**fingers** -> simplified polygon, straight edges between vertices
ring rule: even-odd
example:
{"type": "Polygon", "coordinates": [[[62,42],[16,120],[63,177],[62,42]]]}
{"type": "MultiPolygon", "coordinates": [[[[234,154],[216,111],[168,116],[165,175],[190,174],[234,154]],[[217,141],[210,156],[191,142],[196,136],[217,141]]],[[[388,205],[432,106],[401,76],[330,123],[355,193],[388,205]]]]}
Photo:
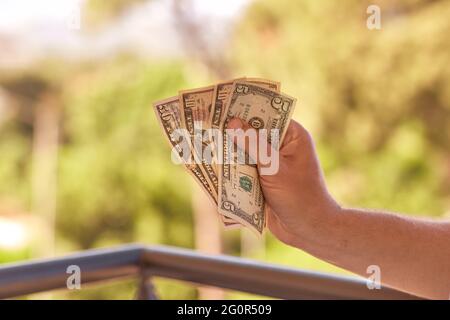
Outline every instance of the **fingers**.
{"type": "Polygon", "coordinates": [[[300,149],[304,159],[315,159],[315,150],[312,138],[308,131],[296,121],[291,120],[288,127],[281,147],[279,150],[272,145],[268,143],[267,130],[257,130],[251,127],[244,121],[238,118],[232,118],[228,124],[227,128],[229,136],[240,150],[245,150],[245,153],[241,153],[241,163],[252,164],[257,164],[260,175],[263,176],[276,175],[281,165],[281,161],[293,158],[298,158],[300,149]],[[248,155],[249,159],[245,159],[242,155],[248,155]]]}
{"type": "Polygon", "coordinates": [[[280,156],[283,158],[290,158],[295,157],[296,159],[299,155],[300,149],[302,156],[312,155],[315,154],[314,142],[310,134],[302,125],[295,121],[291,120],[289,125],[284,139],[280,151],[280,156]]]}
{"type": "Polygon", "coordinates": [[[238,118],[234,117],[229,122],[227,128],[229,129],[233,129],[235,130],[240,129],[249,128],[248,124],[247,124],[242,120],[238,118]]]}
{"type": "Polygon", "coordinates": [[[233,141],[240,149],[245,151],[249,156],[252,164],[257,164],[260,171],[260,173],[265,170],[260,170],[272,165],[271,161],[279,161],[274,157],[278,157],[278,153],[272,147],[267,138],[267,132],[262,130],[257,130],[251,127],[244,121],[238,118],[233,118],[228,124],[227,129],[232,129],[231,134],[233,141]]]}
{"type": "Polygon", "coordinates": [[[294,120],[291,120],[290,122],[283,141],[283,146],[287,145],[293,141],[301,140],[303,141],[307,141],[311,140],[311,136],[309,133],[301,124],[294,120]]]}
{"type": "Polygon", "coordinates": [[[228,125],[228,129],[234,130],[234,132],[230,132],[234,143],[240,148],[246,151],[253,159],[257,160],[258,157],[259,137],[255,129],[251,128],[246,122],[238,118],[233,118],[228,125]]]}

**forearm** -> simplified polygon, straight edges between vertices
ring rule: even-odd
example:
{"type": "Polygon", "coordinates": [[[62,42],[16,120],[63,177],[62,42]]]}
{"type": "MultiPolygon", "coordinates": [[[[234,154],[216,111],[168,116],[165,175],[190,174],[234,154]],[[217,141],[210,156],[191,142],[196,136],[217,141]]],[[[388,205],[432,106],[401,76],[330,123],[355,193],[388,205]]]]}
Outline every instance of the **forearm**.
{"type": "Polygon", "coordinates": [[[303,230],[299,230],[299,236],[296,246],[322,259],[363,276],[368,276],[366,270],[369,265],[376,265],[380,267],[382,283],[424,297],[433,298],[448,299],[450,294],[450,223],[444,223],[422,220],[379,212],[371,212],[355,209],[336,209],[331,212],[327,212],[318,224],[306,226],[303,230]]]}

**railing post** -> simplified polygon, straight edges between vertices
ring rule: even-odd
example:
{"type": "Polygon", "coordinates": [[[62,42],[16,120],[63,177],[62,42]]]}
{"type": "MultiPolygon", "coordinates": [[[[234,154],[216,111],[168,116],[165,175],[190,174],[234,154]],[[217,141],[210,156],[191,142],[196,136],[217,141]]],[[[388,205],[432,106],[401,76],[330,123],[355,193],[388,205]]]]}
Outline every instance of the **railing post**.
{"type": "Polygon", "coordinates": [[[155,292],[155,289],[153,284],[151,280],[151,277],[147,271],[146,272],[144,268],[141,268],[141,272],[139,273],[139,277],[138,290],[136,296],[136,300],[158,300],[158,298],[155,292]]]}

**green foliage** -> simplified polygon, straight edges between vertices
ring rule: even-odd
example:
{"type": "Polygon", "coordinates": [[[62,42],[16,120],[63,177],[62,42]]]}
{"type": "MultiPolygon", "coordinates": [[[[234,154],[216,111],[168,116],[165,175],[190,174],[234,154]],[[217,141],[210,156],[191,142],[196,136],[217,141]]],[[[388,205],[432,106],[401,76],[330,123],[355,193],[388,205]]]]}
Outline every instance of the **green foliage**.
{"type": "Polygon", "coordinates": [[[60,152],[58,211],[57,224],[61,235],[76,243],[83,249],[103,245],[135,241],[151,243],[168,243],[180,246],[192,246],[191,222],[187,179],[181,169],[170,162],[170,150],[160,131],[151,107],[152,102],[164,96],[173,94],[175,88],[183,86],[183,79],[177,66],[172,64],[144,65],[136,62],[120,61],[120,63],[108,65],[94,71],[90,70],[70,83],[65,93],[64,136],[65,141],[60,152]]]}
{"type": "Polygon", "coordinates": [[[0,140],[0,152],[2,160],[0,163],[0,186],[0,192],[1,198],[18,198],[23,203],[29,203],[29,191],[28,187],[30,182],[29,177],[30,166],[27,160],[30,156],[30,141],[16,131],[22,126],[10,122],[0,127],[0,134],[2,138],[0,140]]]}
{"type": "Polygon", "coordinates": [[[22,261],[30,258],[30,254],[29,250],[25,249],[18,249],[20,250],[14,249],[9,249],[7,250],[4,249],[0,250],[0,264],[5,263],[9,263],[17,261],[22,261]]]}

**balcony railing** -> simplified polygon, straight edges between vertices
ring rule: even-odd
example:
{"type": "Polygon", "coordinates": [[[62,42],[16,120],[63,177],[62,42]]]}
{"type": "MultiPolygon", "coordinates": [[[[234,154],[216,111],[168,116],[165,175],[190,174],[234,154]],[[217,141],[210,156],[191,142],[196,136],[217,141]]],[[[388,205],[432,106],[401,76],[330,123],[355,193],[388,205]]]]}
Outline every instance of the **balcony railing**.
{"type": "Polygon", "coordinates": [[[416,299],[416,297],[388,288],[369,290],[362,278],[339,276],[328,274],[306,271],[229,256],[208,255],[189,250],[160,246],[129,245],[111,249],[90,250],[60,258],[5,265],[0,268],[0,298],[12,298],[44,291],[67,288],[67,267],[74,264],[80,268],[82,285],[100,281],[130,277],[139,279],[138,299],[156,299],[151,281],[151,277],[161,277],[180,280],[196,284],[207,285],[281,299],[416,299]]]}

